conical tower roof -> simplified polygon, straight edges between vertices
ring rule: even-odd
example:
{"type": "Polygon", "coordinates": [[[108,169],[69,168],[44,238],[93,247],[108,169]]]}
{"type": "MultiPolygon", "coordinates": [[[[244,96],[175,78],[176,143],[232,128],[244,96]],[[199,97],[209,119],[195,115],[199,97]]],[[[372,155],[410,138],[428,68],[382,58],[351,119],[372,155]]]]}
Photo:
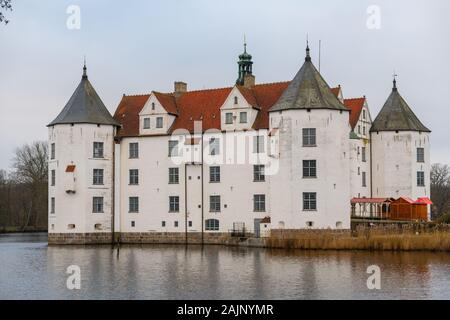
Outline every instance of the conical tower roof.
{"type": "Polygon", "coordinates": [[[306,50],[306,57],[303,65],[294,78],[270,111],[279,111],[293,109],[321,109],[348,110],[331,91],[331,89],[312,63],[308,46],[306,50]]]}
{"type": "Polygon", "coordinates": [[[111,115],[89,81],[86,72],[86,64],[83,68],[83,74],[82,79],[69,101],[58,116],[47,126],[51,126],[59,124],[67,124],[82,123],[95,124],[112,125],[121,126],[111,115]]]}
{"type": "Polygon", "coordinates": [[[396,85],[396,81],[394,78],[394,85],[391,93],[381,110],[373,122],[371,128],[371,132],[384,131],[409,131],[432,132],[424,126],[410,108],[406,102],[399,93],[396,85]]]}

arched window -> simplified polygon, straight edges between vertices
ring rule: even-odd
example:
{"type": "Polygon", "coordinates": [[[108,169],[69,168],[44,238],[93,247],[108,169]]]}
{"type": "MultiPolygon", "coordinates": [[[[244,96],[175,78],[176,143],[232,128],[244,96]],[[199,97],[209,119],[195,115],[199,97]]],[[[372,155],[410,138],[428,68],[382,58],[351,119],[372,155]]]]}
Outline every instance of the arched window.
{"type": "Polygon", "coordinates": [[[205,222],[205,230],[208,231],[219,231],[219,220],[217,219],[207,219],[205,222]]]}

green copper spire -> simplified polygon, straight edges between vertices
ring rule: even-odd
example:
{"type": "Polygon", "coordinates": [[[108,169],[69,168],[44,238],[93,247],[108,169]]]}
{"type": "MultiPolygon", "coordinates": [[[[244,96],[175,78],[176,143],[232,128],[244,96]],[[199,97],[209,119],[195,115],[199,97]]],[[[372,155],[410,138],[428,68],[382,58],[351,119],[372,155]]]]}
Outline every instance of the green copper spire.
{"type": "Polygon", "coordinates": [[[236,82],[237,85],[244,85],[244,79],[245,75],[250,74],[251,76],[252,72],[252,66],[253,64],[251,55],[247,53],[247,45],[246,40],[244,35],[244,53],[242,53],[239,57],[238,65],[239,67],[238,74],[238,78],[236,82]]]}

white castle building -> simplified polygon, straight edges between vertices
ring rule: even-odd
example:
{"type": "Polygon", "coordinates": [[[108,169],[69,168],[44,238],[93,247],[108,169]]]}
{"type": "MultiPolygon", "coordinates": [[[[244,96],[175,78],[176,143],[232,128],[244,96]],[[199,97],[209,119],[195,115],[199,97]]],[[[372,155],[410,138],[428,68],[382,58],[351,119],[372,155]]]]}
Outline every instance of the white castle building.
{"type": "Polygon", "coordinates": [[[239,77],[233,87],[188,92],[186,83],[176,81],[173,93],[152,92],[145,95],[123,96],[114,116],[110,114],[88,79],[85,66],[81,82],[63,110],[48,126],[50,155],[49,168],[49,243],[95,243],[110,242],[114,238],[127,242],[151,240],[157,242],[161,237],[199,241],[225,233],[248,230],[258,236],[276,229],[349,229],[351,220],[351,198],[429,197],[430,191],[429,131],[417,118],[398,92],[395,80],[392,92],[373,122],[366,98],[344,99],[341,87],[330,88],[313,64],[307,47],[305,62],[291,82],[256,84],[252,71],[252,57],[245,51],[239,57],[239,77]]]}

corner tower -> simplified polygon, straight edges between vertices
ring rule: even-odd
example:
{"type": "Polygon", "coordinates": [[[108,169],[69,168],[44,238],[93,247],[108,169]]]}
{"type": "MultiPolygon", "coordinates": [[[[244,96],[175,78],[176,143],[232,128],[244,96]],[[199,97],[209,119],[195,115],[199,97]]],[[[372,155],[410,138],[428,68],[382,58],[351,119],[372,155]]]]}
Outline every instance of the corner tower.
{"type": "Polygon", "coordinates": [[[430,197],[430,130],[421,123],[398,91],[397,84],[394,78],[392,91],[380,112],[375,119],[370,130],[372,145],[372,166],[373,186],[372,191],[374,197],[409,197],[414,200],[420,197],[430,197]]]}
{"type": "Polygon", "coordinates": [[[108,243],[112,241],[113,218],[113,156],[115,131],[119,124],[112,117],[88,79],[86,65],[84,65],[82,79],[69,101],[58,116],[48,125],[50,158],[49,163],[49,244],[68,243],[108,243]]]}
{"type": "Polygon", "coordinates": [[[282,95],[270,110],[270,132],[279,132],[279,168],[278,173],[270,176],[272,228],[277,229],[350,229],[350,216],[349,209],[350,189],[348,181],[349,171],[349,110],[332,92],[330,88],[311,61],[309,45],[307,46],[305,61],[303,65],[282,95]]]}

